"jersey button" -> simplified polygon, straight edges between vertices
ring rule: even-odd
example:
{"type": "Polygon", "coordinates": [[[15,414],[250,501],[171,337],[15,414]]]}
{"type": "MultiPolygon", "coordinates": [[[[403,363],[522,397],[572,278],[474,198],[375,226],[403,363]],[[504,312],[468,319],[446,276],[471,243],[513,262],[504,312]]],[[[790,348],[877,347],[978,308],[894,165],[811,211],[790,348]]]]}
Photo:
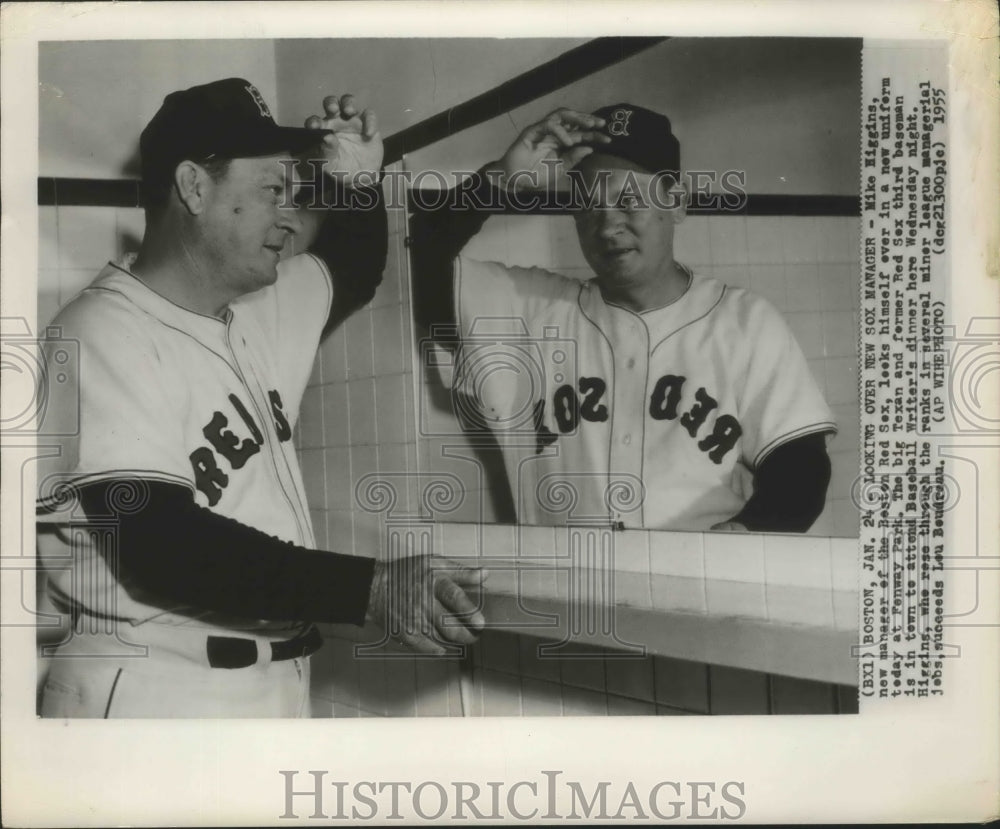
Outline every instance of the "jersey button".
{"type": "Polygon", "coordinates": [[[626,365],[628,369],[632,369],[635,367],[636,361],[634,357],[631,357],[627,360],[626,365]]]}
{"type": "Polygon", "coordinates": [[[625,434],[622,439],[622,443],[625,445],[630,445],[631,441],[631,435],[629,434],[625,434]]]}

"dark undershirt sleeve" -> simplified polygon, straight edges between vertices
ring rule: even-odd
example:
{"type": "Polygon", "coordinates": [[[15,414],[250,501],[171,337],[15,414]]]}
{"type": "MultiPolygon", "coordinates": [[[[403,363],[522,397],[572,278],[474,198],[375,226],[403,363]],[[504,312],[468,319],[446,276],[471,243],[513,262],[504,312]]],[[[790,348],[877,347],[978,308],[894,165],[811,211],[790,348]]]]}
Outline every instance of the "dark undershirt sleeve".
{"type": "Polygon", "coordinates": [[[433,326],[454,326],[456,322],[454,305],[453,262],[471,238],[477,234],[491,214],[503,211],[503,193],[491,184],[484,171],[480,170],[446,193],[434,192],[423,198],[417,189],[411,193],[411,216],[409,230],[409,242],[414,309],[417,322],[429,329],[433,326]]]}
{"type": "Polygon", "coordinates": [[[792,440],[773,450],[760,465],[754,475],[754,493],[739,514],[731,518],[753,531],[764,532],[804,532],[810,528],[823,510],[831,473],[831,466],[825,443],[825,433],[802,436],[792,440]]]}
{"type": "Polygon", "coordinates": [[[382,185],[346,189],[331,178],[325,177],[322,188],[324,202],[330,205],[309,251],[324,261],[333,278],[334,299],[324,333],[328,332],[351,313],[370,301],[381,283],[387,260],[388,240],[388,222],[382,185]]]}
{"type": "Polygon", "coordinates": [[[118,561],[110,566],[126,589],[132,586],[173,605],[273,621],[344,622],[359,625],[364,623],[375,559],[301,548],[197,505],[190,490],[180,485],[142,479],[128,482],[148,494],[147,505],[131,514],[113,509],[117,499],[109,496],[109,488],[123,483],[119,480],[84,485],[79,492],[80,503],[89,520],[115,518],[118,523],[118,561]]]}

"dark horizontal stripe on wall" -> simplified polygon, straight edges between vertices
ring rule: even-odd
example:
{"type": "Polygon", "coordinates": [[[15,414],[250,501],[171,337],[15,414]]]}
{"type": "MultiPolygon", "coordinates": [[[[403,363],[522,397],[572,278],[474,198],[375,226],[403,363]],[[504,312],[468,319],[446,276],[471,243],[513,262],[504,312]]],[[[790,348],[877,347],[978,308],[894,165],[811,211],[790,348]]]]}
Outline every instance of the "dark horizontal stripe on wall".
{"type": "MultiPolygon", "coordinates": [[[[744,205],[736,210],[725,207],[721,204],[689,207],[688,214],[717,216],[734,215],[757,216],[860,216],[860,200],[857,196],[748,194],[744,205]]],[[[569,215],[571,211],[566,207],[531,205],[531,196],[523,196],[521,200],[525,207],[506,206],[493,211],[498,213],[532,215],[569,215]]],[[[432,207],[441,201],[441,190],[426,189],[408,193],[411,209],[414,202],[432,207]]]]}
{"type": "MultiPolygon", "coordinates": [[[[138,180],[112,180],[39,177],[38,182],[38,205],[46,206],[142,207],[138,180]]],[[[718,207],[691,207],[688,212],[695,215],[804,216],[860,216],[860,199],[854,196],[749,194],[744,208],[734,211],[718,207]]],[[[532,215],[564,215],[569,213],[568,209],[535,207],[527,210],[505,209],[499,212],[532,215]]],[[[433,205],[438,200],[440,191],[426,190],[409,193],[410,199],[433,205]]]]}
{"type": "Polygon", "coordinates": [[[125,179],[93,179],[38,177],[38,205],[43,206],[84,206],[107,207],[141,207],[139,180],[125,179]]]}
{"type": "Polygon", "coordinates": [[[810,195],[748,195],[746,207],[743,213],[754,216],[787,216],[791,215],[812,216],[860,216],[860,198],[856,196],[810,195]]]}
{"type": "Polygon", "coordinates": [[[399,161],[405,153],[411,153],[457,133],[499,116],[667,40],[667,37],[600,37],[574,48],[483,93],[387,137],[384,143],[386,166],[399,161]]]}

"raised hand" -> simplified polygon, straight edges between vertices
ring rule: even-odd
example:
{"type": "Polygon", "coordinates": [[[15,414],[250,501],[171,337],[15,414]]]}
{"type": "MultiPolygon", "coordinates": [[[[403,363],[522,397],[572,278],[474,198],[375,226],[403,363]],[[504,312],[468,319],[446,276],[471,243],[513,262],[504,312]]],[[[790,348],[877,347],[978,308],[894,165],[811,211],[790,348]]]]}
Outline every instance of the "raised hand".
{"type": "Polygon", "coordinates": [[[470,568],[441,557],[413,556],[377,563],[369,597],[368,619],[382,626],[393,639],[420,653],[439,655],[447,652],[443,643],[470,644],[474,642],[485,625],[485,619],[464,588],[478,588],[488,574],[479,568],[470,568]]]}
{"type": "Polygon", "coordinates": [[[515,190],[530,186],[536,181],[543,187],[553,188],[555,184],[550,178],[555,159],[565,163],[558,165],[562,171],[573,166],[594,150],[593,144],[609,143],[611,138],[599,130],[605,125],[605,120],[599,117],[565,108],[561,108],[523,130],[498,163],[505,177],[505,186],[515,190]]]}
{"type": "Polygon", "coordinates": [[[340,97],[332,94],[323,99],[324,118],[314,114],[305,121],[306,128],[332,130],[331,134],[324,137],[322,147],[325,160],[324,164],[325,172],[341,181],[347,186],[361,186],[374,184],[377,180],[383,157],[383,142],[377,126],[377,117],[372,109],[359,109],[352,94],[346,94],[340,97]]]}

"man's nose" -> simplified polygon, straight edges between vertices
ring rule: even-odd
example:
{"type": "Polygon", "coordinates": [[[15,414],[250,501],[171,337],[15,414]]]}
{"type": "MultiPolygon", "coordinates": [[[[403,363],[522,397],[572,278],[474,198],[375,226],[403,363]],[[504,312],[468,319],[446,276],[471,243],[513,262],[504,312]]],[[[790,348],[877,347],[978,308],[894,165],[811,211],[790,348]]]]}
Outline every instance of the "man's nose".
{"type": "Polygon", "coordinates": [[[293,235],[301,232],[303,228],[303,223],[299,217],[297,208],[291,206],[279,208],[278,227],[293,235]]]}
{"type": "Polygon", "coordinates": [[[603,237],[612,237],[620,233],[624,226],[624,216],[622,212],[612,207],[606,207],[598,210],[597,215],[598,233],[603,237]]]}

